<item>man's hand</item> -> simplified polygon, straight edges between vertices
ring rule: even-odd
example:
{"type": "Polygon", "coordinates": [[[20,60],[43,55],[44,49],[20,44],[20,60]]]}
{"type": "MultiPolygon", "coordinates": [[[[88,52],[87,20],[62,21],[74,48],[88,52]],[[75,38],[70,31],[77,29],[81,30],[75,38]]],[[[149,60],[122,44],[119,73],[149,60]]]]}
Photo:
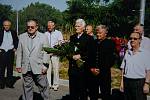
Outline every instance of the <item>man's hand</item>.
{"type": "Polygon", "coordinates": [[[97,68],[92,68],[90,69],[93,74],[97,76],[100,72],[101,71],[97,68]]]}
{"type": "Polygon", "coordinates": [[[40,73],[45,74],[46,74],[48,69],[47,67],[43,66],[42,68],[42,72],[40,73]]]}
{"type": "Polygon", "coordinates": [[[76,54],[78,55],[74,55],[73,58],[75,60],[77,60],[81,58],[80,54],[76,54]]]}
{"type": "Polygon", "coordinates": [[[16,70],[19,74],[20,73],[22,72],[22,68],[16,68],[16,70]]]}
{"type": "Polygon", "coordinates": [[[149,84],[147,83],[145,83],[143,89],[143,91],[145,94],[149,93],[149,84]]]}
{"type": "Polygon", "coordinates": [[[16,52],[16,49],[14,47],[13,51],[16,52]]]}
{"type": "Polygon", "coordinates": [[[122,81],[120,84],[120,88],[119,86],[121,92],[124,92],[124,86],[122,81]]]}

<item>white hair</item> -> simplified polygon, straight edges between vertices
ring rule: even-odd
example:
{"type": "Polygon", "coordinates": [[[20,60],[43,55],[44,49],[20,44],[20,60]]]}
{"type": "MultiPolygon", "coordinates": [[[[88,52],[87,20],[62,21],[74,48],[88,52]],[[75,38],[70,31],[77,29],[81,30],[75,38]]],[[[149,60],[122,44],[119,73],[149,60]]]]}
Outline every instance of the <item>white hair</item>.
{"type": "Polygon", "coordinates": [[[82,19],[77,19],[76,22],[77,23],[81,24],[84,28],[86,25],[85,21],[82,19]]]}

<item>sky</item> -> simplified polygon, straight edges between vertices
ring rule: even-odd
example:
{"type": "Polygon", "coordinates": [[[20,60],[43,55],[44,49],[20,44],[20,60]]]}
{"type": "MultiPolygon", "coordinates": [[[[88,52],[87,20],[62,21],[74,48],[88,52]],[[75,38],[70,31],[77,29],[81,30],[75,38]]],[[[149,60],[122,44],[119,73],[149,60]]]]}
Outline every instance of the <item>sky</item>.
{"type": "Polygon", "coordinates": [[[48,4],[52,6],[52,7],[56,7],[55,8],[60,10],[61,11],[67,10],[66,9],[67,7],[66,0],[0,0],[1,5],[2,4],[11,5],[13,8],[13,10],[20,10],[25,7],[28,7],[26,6],[32,3],[38,2],[48,4]]]}

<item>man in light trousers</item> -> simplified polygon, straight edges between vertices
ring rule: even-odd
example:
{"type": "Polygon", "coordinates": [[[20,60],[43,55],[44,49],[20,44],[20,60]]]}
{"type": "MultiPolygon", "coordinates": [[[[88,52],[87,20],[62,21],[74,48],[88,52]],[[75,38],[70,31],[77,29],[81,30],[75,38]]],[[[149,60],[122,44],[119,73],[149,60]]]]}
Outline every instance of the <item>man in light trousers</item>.
{"type": "MultiPolygon", "coordinates": [[[[60,65],[59,58],[57,55],[50,54],[49,68],[47,74],[48,81],[49,83],[49,87],[55,90],[56,91],[58,90],[59,84],[59,69],[60,65]],[[53,78],[52,75],[52,71],[53,73],[53,78]]],[[[49,41],[49,47],[52,48],[56,45],[57,45],[63,41],[63,36],[61,32],[55,29],[55,21],[51,20],[49,20],[47,24],[47,32],[45,32],[45,35],[48,37],[49,41]]]]}

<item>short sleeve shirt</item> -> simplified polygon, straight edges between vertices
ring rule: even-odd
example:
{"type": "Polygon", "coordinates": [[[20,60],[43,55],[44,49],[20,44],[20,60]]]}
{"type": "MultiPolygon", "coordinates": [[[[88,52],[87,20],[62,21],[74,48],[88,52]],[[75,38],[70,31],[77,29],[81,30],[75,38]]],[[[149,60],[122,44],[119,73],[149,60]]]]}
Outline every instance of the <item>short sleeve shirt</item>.
{"type": "Polygon", "coordinates": [[[138,78],[145,78],[146,76],[146,70],[150,70],[150,53],[147,51],[143,49],[140,49],[139,51],[134,54],[133,54],[131,50],[128,50],[126,53],[121,65],[121,68],[124,69],[124,77],[129,78],[135,79],[138,78]]]}

